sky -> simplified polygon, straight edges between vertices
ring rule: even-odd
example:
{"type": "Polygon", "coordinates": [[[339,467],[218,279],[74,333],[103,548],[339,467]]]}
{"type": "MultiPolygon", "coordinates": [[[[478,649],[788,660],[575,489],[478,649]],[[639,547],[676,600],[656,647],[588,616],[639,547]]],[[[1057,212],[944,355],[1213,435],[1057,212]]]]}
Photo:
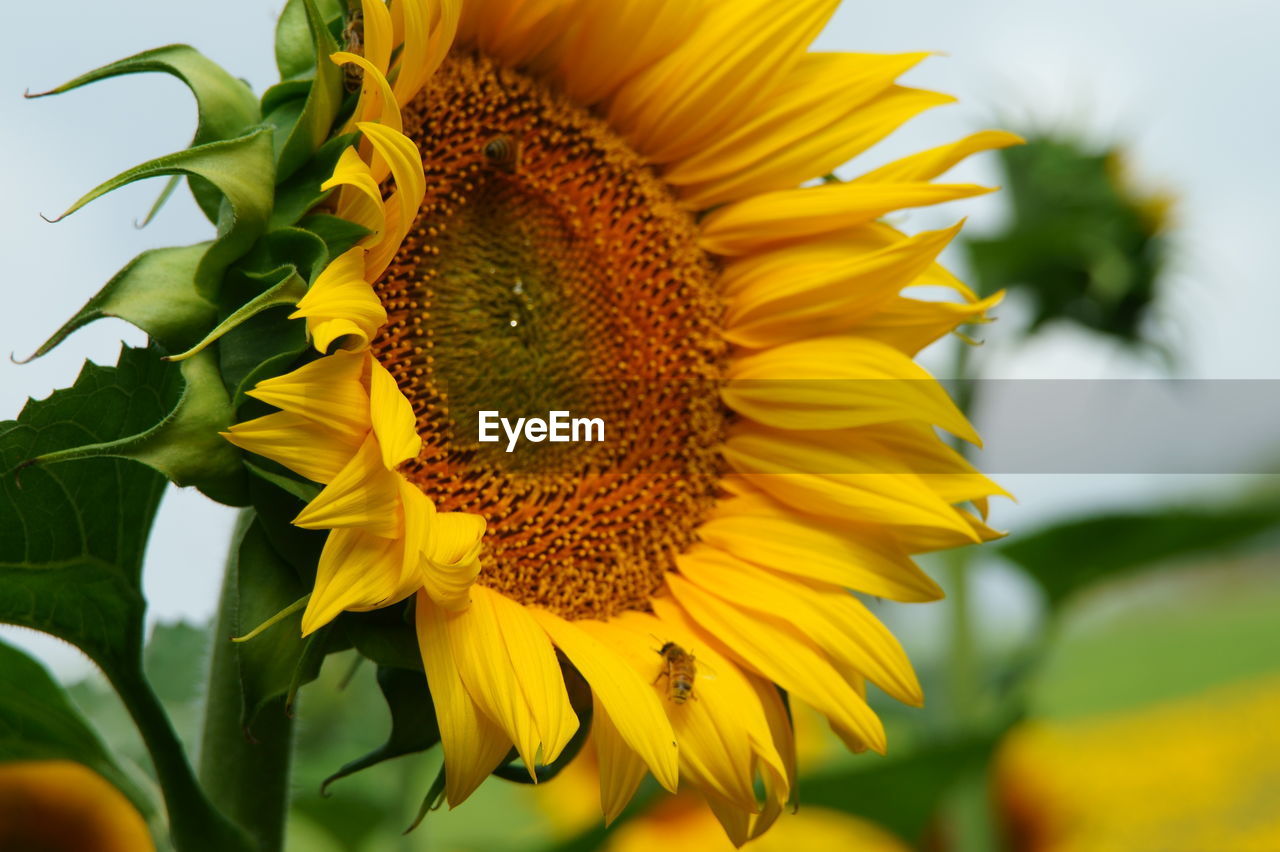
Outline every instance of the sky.
{"type": "MultiPolygon", "coordinates": [[[[1280,27],[1280,4],[1264,0],[968,0],[913,0],[897,3],[845,2],[814,48],[870,52],[938,51],[903,81],[957,95],[961,102],[928,113],[840,172],[854,174],[887,160],[991,126],[1065,128],[1091,139],[1124,143],[1139,181],[1178,195],[1173,235],[1177,248],[1155,329],[1179,354],[1179,376],[1215,379],[1280,379],[1280,348],[1274,330],[1280,307],[1273,259],[1280,175],[1274,151],[1280,120],[1274,105],[1280,74],[1272,43],[1280,27]]],[[[5,10],[12,37],[0,61],[0,122],[7,130],[0,144],[0,184],[6,192],[0,220],[6,251],[0,254],[0,349],[27,356],[113,274],[143,249],[207,240],[211,229],[183,191],[146,230],[135,228],[163,183],[155,180],[117,191],[55,226],[44,223],[92,186],[138,163],[185,147],[195,129],[195,106],[181,83],[157,74],[110,80],[57,98],[23,100],[23,90],[42,91],[99,65],[163,43],[188,42],[262,92],[275,79],[271,37],[279,0],[220,0],[216,3],[176,3],[171,0],[58,0],[5,10]]],[[[144,584],[153,619],[207,619],[212,612],[234,511],[173,487],[165,496],[147,554],[144,584]]],[[[1016,532],[1058,517],[1105,507],[1229,493],[1251,479],[1239,476],[1147,475],[1052,475],[1019,473],[1001,480],[1020,500],[995,506],[995,523],[1016,532]]],[[[1004,378],[1143,378],[1161,376],[1159,367],[1073,330],[1051,331],[1029,346],[1014,344],[997,323],[984,329],[987,343],[975,357],[985,376],[1004,378]]],[[[0,357],[0,416],[13,416],[28,396],[39,398],[72,381],[84,359],[113,364],[121,340],[140,346],[142,334],[110,319],[76,333],[49,356],[21,367],[0,357]]],[[[1003,211],[997,196],[897,215],[894,223],[909,231],[941,227],[966,215],[975,234],[998,224],[1003,211]]],[[[2,626],[0,634],[33,649],[65,678],[83,672],[89,664],[67,645],[2,626]]],[[[977,157],[950,173],[948,181],[995,182],[993,157],[977,157]]],[[[996,573],[978,589],[996,605],[1021,593],[996,573]]],[[[930,352],[925,362],[942,370],[947,353],[930,352]]]]}

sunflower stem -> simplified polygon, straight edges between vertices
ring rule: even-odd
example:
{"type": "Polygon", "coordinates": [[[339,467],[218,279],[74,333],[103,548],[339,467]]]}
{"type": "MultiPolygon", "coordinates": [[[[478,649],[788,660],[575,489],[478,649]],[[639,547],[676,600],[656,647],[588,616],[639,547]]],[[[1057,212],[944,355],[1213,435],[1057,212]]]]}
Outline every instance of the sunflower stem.
{"type": "Polygon", "coordinates": [[[172,843],[177,852],[245,852],[252,849],[244,835],[215,809],[198,784],[181,742],[157,695],[141,672],[107,672],[112,685],[120,696],[141,735],[151,758],[165,800],[172,843]]]}
{"type": "Polygon", "coordinates": [[[258,713],[251,733],[243,718],[244,700],[236,648],[229,639],[238,632],[238,555],[240,543],[255,515],[247,509],[240,516],[227,562],[214,634],[213,651],[209,676],[199,772],[201,782],[214,803],[250,835],[258,852],[277,852],[283,848],[293,741],[293,718],[286,713],[283,695],[266,706],[258,713]]]}
{"type": "MultiPolygon", "coordinates": [[[[965,547],[949,551],[946,556],[952,610],[949,670],[951,681],[949,685],[950,702],[956,730],[966,730],[974,723],[978,698],[977,681],[978,675],[969,578],[972,566],[972,548],[965,547]]],[[[972,346],[961,339],[955,350],[952,373],[956,383],[954,395],[956,405],[967,418],[971,417],[976,403],[977,381],[971,359],[972,346]]],[[[954,447],[963,455],[968,456],[969,444],[955,438],[954,447]]]]}

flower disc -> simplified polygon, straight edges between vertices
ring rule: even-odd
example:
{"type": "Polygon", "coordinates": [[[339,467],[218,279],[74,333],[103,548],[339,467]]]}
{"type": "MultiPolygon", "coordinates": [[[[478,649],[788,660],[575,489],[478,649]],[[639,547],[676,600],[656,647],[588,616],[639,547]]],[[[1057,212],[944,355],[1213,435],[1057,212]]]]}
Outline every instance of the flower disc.
{"type": "Polygon", "coordinates": [[[376,290],[390,320],[373,348],[413,406],[423,450],[401,470],[443,510],[479,513],[489,522],[481,583],[523,603],[542,605],[569,617],[601,617],[627,609],[643,609],[714,502],[725,413],[717,394],[723,354],[715,265],[697,245],[695,224],[643,161],[601,121],[529,76],[493,64],[477,54],[455,53],[446,60],[429,85],[405,110],[405,133],[421,148],[428,190],[414,227],[376,290]],[[477,411],[496,410],[511,421],[560,411],[604,421],[604,442],[518,443],[512,452],[500,428],[497,443],[477,443],[477,411]]]}

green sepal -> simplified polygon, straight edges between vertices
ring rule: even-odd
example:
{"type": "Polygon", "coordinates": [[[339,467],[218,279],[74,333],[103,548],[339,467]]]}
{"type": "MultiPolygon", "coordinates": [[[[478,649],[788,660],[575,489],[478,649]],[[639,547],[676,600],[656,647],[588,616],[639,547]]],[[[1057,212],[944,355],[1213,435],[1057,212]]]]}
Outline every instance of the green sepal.
{"type": "Polygon", "coordinates": [[[274,209],[269,226],[276,228],[293,225],[329,195],[333,190],[321,190],[321,185],[331,178],[342,152],[356,139],[356,134],[347,134],[328,139],[299,170],[277,187],[274,209]]]}
{"type": "Polygon", "coordinates": [[[536,782],[527,769],[520,761],[514,759],[504,762],[494,769],[493,775],[502,779],[523,784],[541,783],[553,779],[576,758],[587,738],[591,725],[591,705],[584,711],[579,711],[580,725],[562,752],[553,763],[536,765],[536,782]]]}
{"type": "MultiPolygon", "coordinates": [[[[170,74],[187,85],[197,101],[198,123],[191,148],[211,142],[236,138],[260,121],[259,105],[249,86],[188,45],[170,45],[139,53],[84,74],[52,90],[28,97],[39,97],[63,93],[100,80],[129,74],[158,72],[170,74]]],[[[193,175],[189,176],[192,192],[198,204],[209,220],[217,223],[222,194],[216,187],[193,175]]],[[[172,189],[168,187],[148,216],[148,222],[172,189]]]]}
{"type": "Polygon", "coordinates": [[[350,612],[341,614],[337,622],[360,654],[380,666],[422,671],[423,665],[416,636],[407,603],[368,612],[350,612]]]}
{"type": "MultiPolygon", "coordinates": [[[[308,643],[301,635],[301,610],[295,610],[252,639],[234,644],[240,674],[242,702],[241,723],[245,730],[251,730],[257,715],[276,699],[289,694],[294,685],[313,681],[319,674],[321,659],[307,659],[304,653],[308,643]]],[[[236,581],[235,620],[238,635],[246,634],[257,626],[293,604],[308,591],[293,568],[272,547],[259,519],[255,518],[240,541],[235,560],[236,581]]],[[[217,636],[214,641],[229,642],[231,637],[217,636]]]]}
{"type": "Polygon", "coordinates": [[[191,246],[163,248],[144,252],[129,263],[25,361],[30,361],[48,353],[74,331],[99,318],[112,317],[123,319],[146,332],[150,338],[171,351],[179,351],[193,344],[217,317],[217,306],[199,291],[195,282],[199,263],[211,244],[207,242],[191,246]]]}
{"type": "Polygon", "coordinates": [[[307,292],[307,284],[297,273],[296,268],[291,265],[279,269],[263,277],[267,279],[276,278],[276,283],[268,285],[267,289],[242,306],[220,323],[192,348],[182,353],[165,358],[170,361],[183,361],[203,351],[210,345],[230,331],[260,313],[271,308],[295,305],[307,292]]]}
{"type": "Polygon", "coordinates": [[[423,672],[390,667],[378,666],[377,681],[391,715],[391,730],[385,743],[367,754],[349,762],[323,781],[320,795],[327,795],[327,788],[335,781],[388,760],[432,748],[441,740],[430,690],[423,672]]]}
{"type": "Polygon", "coordinates": [[[286,120],[293,110],[290,104],[285,104],[265,116],[267,122],[276,126],[275,144],[277,152],[276,179],[282,182],[292,176],[328,139],[343,100],[343,71],[328,58],[339,49],[324,20],[312,0],[303,0],[303,6],[313,40],[314,58],[314,77],[304,105],[295,120],[286,120]]]}
{"type": "Polygon", "coordinates": [[[217,294],[223,273],[232,262],[247,251],[264,231],[273,208],[274,170],[271,152],[270,131],[266,128],[260,128],[244,136],[230,140],[213,142],[155,159],[126,171],[91,190],[53,221],[57,221],[75,212],[88,203],[118,188],[146,178],[175,174],[200,177],[217,187],[223,198],[217,219],[218,235],[202,257],[195,272],[196,291],[211,299],[217,294]]]}
{"type": "MultiPolygon", "coordinates": [[[[101,442],[88,443],[44,453],[25,463],[44,466],[95,457],[114,457],[138,461],[163,474],[171,481],[182,486],[195,486],[213,499],[232,505],[243,505],[248,501],[243,472],[237,451],[218,434],[232,423],[231,407],[211,353],[202,353],[183,362],[176,368],[161,369],[155,373],[151,388],[157,399],[168,406],[164,414],[148,427],[136,433],[101,442]]],[[[150,348],[147,357],[160,361],[158,353],[150,348]]]]}
{"type": "MultiPolygon", "coordinates": [[[[304,7],[303,0],[288,0],[279,18],[275,36],[275,53],[277,65],[282,80],[309,73],[316,65],[315,41],[308,19],[308,12],[304,7]]],[[[326,22],[331,22],[345,15],[347,10],[344,0],[317,0],[316,6],[326,22]]]]}
{"type": "Polygon", "coordinates": [[[297,227],[308,231],[320,237],[326,246],[330,257],[335,258],[344,253],[372,232],[367,228],[339,217],[327,214],[314,214],[305,217],[297,223],[297,227]]]}
{"type": "Polygon", "coordinates": [[[119,789],[145,815],[149,817],[154,813],[153,803],[143,795],[113,759],[106,747],[63,689],[42,665],[19,650],[0,641],[0,761],[68,759],[78,762],[98,773],[119,789]]]}

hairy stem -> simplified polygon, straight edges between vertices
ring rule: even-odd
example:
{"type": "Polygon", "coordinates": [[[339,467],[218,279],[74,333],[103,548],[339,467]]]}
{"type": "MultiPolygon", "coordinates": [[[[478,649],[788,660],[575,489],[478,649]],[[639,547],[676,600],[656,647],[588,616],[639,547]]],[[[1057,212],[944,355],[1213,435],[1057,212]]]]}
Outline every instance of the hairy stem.
{"type": "Polygon", "coordinates": [[[239,852],[251,849],[246,839],[210,802],[198,784],[179,738],[152,687],[139,672],[108,673],[111,683],[120,696],[140,733],[151,757],[167,808],[171,838],[177,852],[239,852]]]}
{"type": "Polygon", "coordinates": [[[200,779],[213,802],[247,832],[259,852],[276,852],[283,848],[292,750],[293,724],[282,697],[261,710],[250,732],[243,719],[244,702],[236,646],[229,640],[242,631],[238,621],[238,554],[240,542],[254,515],[248,509],[239,520],[227,564],[215,628],[199,768],[200,779]]]}

